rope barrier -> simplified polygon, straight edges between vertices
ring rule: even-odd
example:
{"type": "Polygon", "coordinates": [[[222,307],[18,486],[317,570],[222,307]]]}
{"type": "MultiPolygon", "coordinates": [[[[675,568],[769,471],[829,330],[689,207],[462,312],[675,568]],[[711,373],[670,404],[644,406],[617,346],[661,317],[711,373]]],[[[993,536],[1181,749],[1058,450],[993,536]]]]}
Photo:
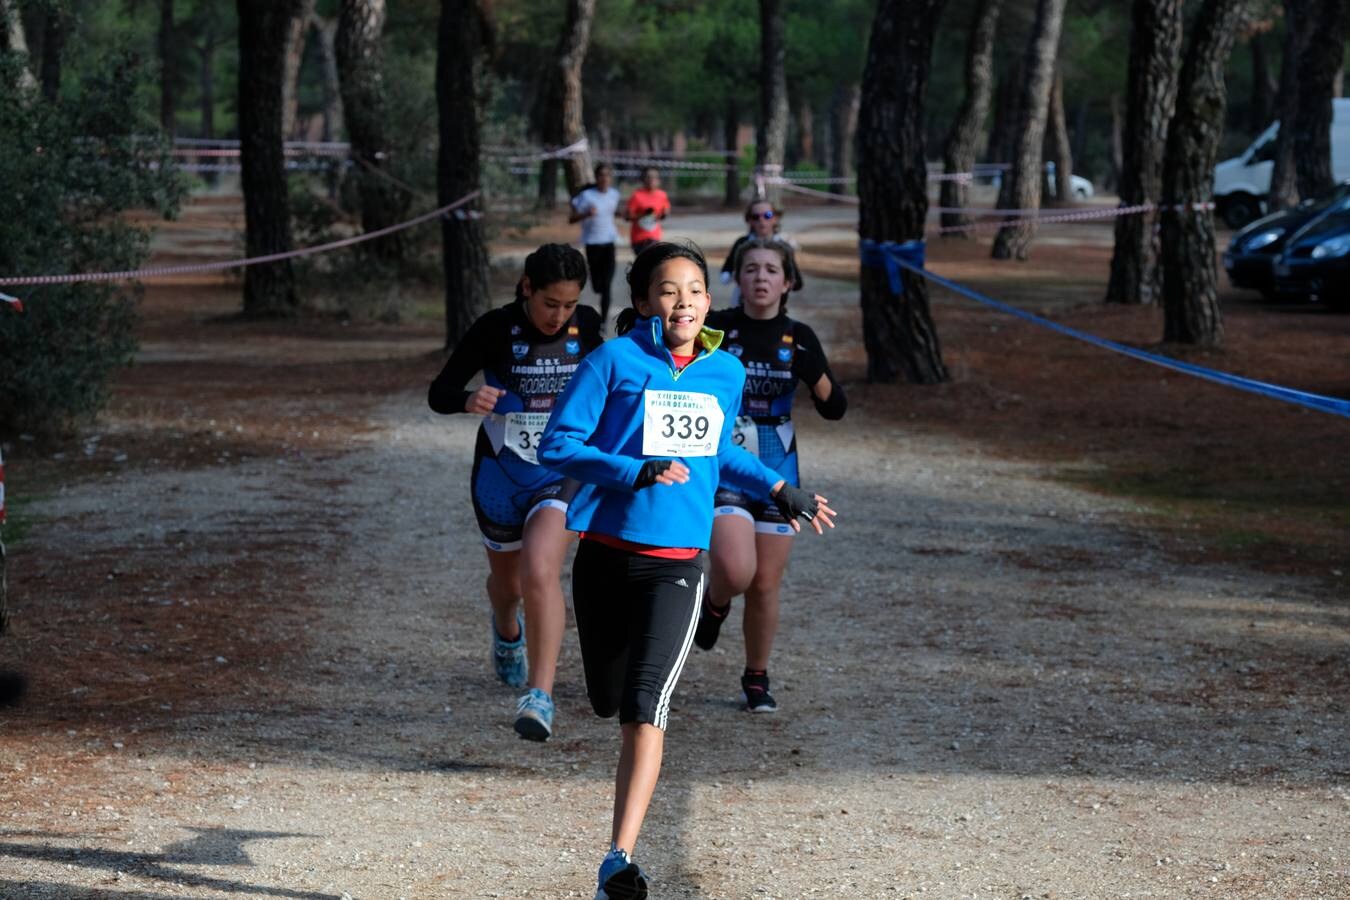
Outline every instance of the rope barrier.
{"type": "Polygon", "coordinates": [[[1093,335],[1053,321],[991,298],[965,286],[935,274],[925,268],[921,257],[916,258],[914,250],[905,246],[923,242],[910,241],[903,244],[865,240],[860,243],[860,256],[864,265],[887,267],[888,275],[892,268],[905,269],[978,303],[1097,347],[1180,373],[1232,388],[1278,400],[1287,403],[1350,419],[1350,400],[1297,390],[1173,359],[1093,335]]]}
{"type": "Polygon", "coordinates": [[[403,222],[370,232],[319,245],[256,257],[249,257],[225,261],[156,267],[126,271],[34,276],[0,277],[0,286],[29,285],[48,285],[93,282],[136,280],[173,275],[199,273],[238,268],[312,255],[358,244],[394,233],[452,213],[459,219],[476,218],[474,212],[460,209],[481,194],[475,191],[451,203],[403,222]]]}

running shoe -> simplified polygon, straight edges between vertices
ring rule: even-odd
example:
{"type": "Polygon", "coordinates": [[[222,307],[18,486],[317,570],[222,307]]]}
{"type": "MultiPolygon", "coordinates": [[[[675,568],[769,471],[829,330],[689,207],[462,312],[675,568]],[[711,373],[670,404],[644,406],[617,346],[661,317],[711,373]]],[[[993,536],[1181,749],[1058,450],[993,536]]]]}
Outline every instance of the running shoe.
{"type": "Polygon", "coordinates": [[[528,692],[520,697],[517,707],[517,715],[513,729],[524,739],[541,742],[547,741],[551,734],[555,707],[549,693],[537,688],[530,688],[528,692]]]}
{"type": "Polygon", "coordinates": [[[723,607],[719,611],[714,608],[705,600],[702,604],[694,639],[695,644],[703,650],[711,650],[716,644],[722,624],[727,618],[730,608],[730,603],[723,607]]]}
{"type": "Polygon", "coordinates": [[[527,661],[523,614],[517,612],[517,624],[521,635],[514,641],[507,641],[500,636],[495,625],[495,618],[491,619],[493,665],[498,678],[510,687],[524,687],[527,682],[527,661]]]}
{"type": "Polygon", "coordinates": [[[741,681],[747,711],[754,713],[772,713],[777,711],[778,707],[776,702],[769,690],[769,680],[767,673],[743,674],[741,681]]]}
{"type": "Polygon", "coordinates": [[[616,848],[610,850],[600,865],[598,876],[598,888],[594,900],[645,900],[648,896],[647,876],[637,864],[633,862],[627,852],[616,848]]]}

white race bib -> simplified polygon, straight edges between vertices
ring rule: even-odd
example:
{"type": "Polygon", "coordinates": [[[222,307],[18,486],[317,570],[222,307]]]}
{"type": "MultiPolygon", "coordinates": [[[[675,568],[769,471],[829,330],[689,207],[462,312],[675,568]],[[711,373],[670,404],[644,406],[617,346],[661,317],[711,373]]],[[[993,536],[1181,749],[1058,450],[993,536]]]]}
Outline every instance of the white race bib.
{"type": "Polygon", "coordinates": [[[733,442],[744,449],[757,456],[759,455],[758,425],[750,416],[738,416],[733,426],[733,442]]]}
{"type": "Polygon", "coordinates": [[[538,466],[537,449],[550,414],[546,412],[512,412],[505,415],[505,431],[503,439],[503,446],[509,449],[525,462],[538,466]]]}
{"type": "Polygon", "coordinates": [[[690,457],[713,456],[717,454],[720,434],[724,421],[724,414],[714,396],[702,393],[671,391],[647,390],[644,394],[643,455],[658,457],[690,457]]]}

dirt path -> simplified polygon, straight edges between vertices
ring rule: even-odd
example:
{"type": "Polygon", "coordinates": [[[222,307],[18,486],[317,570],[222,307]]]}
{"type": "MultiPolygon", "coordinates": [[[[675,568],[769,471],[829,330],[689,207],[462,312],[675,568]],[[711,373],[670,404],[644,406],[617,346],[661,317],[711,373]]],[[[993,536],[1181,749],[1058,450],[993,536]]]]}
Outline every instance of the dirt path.
{"type": "MultiPolygon", "coordinates": [[[[361,348],[289,334],[248,341],[221,325],[204,328],[189,350],[155,343],[89,456],[114,475],[85,473],[35,502],[36,522],[14,559],[17,663],[35,674],[32,697],[0,721],[0,897],[588,897],[607,834],[616,727],[589,715],[570,628],[562,659],[556,739],[543,746],[517,740],[510,727],[515,693],[495,682],[488,664],[482,556],[466,494],[474,421],[426,412],[420,383],[437,367],[427,333],[388,333],[361,348]],[[180,435],[184,458],[147,457],[136,449],[144,435],[180,435]],[[243,369],[258,377],[247,397],[223,386],[243,369]],[[169,373],[182,380],[179,400],[153,384],[169,373]]],[[[757,898],[838,897],[1350,897],[1350,735],[1346,715],[1350,612],[1321,581],[1180,563],[1130,523],[1133,506],[1060,485],[1045,466],[1000,459],[978,443],[876,425],[893,417],[894,393],[856,385],[848,418],[837,427],[803,415],[804,475],[842,511],[837,533],[798,541],[773,670],[781,713],[753,718],[738,710],[739,612],[716,651],[692,656],[672,709],[665,773],[638,852],[661,897],[757,898]]],[[[847,292],[822,285],[818,314],[843,323],[847,292]]]]}

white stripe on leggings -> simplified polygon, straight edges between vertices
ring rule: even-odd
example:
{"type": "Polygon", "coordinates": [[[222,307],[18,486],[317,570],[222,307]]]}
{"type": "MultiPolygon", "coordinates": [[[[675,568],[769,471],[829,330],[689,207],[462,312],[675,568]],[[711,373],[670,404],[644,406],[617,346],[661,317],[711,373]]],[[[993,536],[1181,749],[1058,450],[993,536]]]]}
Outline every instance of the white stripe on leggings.
{"type": "Polygon", "coordinates": [[[658,698],[653,724],[664,731],[667,724],[670,700],[690,650],[700,615],[705,576],[701,573],[697,584],[693,607],[694,611],[687,630],[677,661],[658,698]]]}

